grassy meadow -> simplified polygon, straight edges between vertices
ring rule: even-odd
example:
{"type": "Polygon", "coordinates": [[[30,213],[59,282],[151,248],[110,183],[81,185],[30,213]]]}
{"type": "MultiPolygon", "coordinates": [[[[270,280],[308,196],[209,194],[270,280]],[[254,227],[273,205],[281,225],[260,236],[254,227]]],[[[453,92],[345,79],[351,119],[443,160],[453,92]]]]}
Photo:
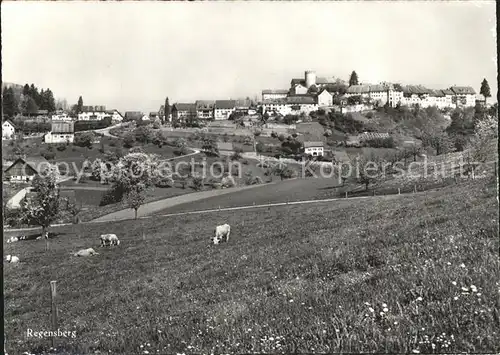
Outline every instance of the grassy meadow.
{"type": "MultiPolygon", "coordinates": [[[[30,351],[45,352],[50,346],[49,339],[26,338],[26,328],[39,330],[48,328],[50,311],[49,282],[57,279],[60,330],[76,330],[76,339],[58,338],[59,352],[86,353],[97,351],[116,354],[145,353],[235,353],[390,352],[418,353],[499,352],[500,303],[497,183],[492,179],[480,179],[431,191],[409,195],[376,197],[369,200],[347,200],[310,205],[300,205],[100,224],[85,224],[51,229],[56,235],[50,242],[50,250],[44,253],[44,242],[33,240],[4,245],[5,254],[19,255],[20,264],[4,264],[5,335],[7,351],[14,354],[30,351]],[[229,243],[215,246],[210,241],[215,225],[228,222],[232,228],[229,243]],[[98,235],[109,232],[116,233],[122,242],[118,248],[98,248],[98,235]],[[75,258],[69,253],[92,246],[101,254],[88,258],[75,258]]],[[[13,234],[5,233],[4,240],[13,234]]]]}

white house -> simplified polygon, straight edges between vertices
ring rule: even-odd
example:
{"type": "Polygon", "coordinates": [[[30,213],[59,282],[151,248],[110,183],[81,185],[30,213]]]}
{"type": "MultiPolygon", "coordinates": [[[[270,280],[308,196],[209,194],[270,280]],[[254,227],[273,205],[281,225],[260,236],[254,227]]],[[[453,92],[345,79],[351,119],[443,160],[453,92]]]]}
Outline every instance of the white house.
{"type": "Polygon", "coordinates": [[[306,86],[304,86],[301,84],[296,84],[291,90],[291,94],[294,95],[302,95],[307,94],[308,90],[306,86]]]}
{"type": "Polygon", "coordinates": [[[330,93],[326,90],[322,90],[320,94],[317,97],[318,106],[322,107],[326,106],[329,107],[333,105],[333,97],[331,93],[330,93]]]}
{"type": "Polygon", "coordinates": [[[6,139],[10,139],[14,136],[16,128],[14,124],[9,120],[7,120],[3,122],[2,127],[2,140],[6,139]]]}
{"type": "Polygon", "coordinates": [[[52,121],[51,132],[47,133],[44,137],[44,142],[49,144],[56,143],[74,143],[74,122],[62,121],[52,121]]]}
{"type": "Polygon", "coordinates": [[[114,122],[121,122],[123,121],[123,117],[115,108],[114,110],[110,110],[106,111],[106,115],[111,117],[113,123],[114,122]]]}
{"type": "Polygon", "coordinates": [[[263,102],[271,100],[282,99],[287,97],[289,91],[287,90],[262,90],[262,100],[263,102]]]}
{"type": "Polygon", "coordinates": [[[200,119],[210,120],[214,118],[214,111],[215,101],[205,100],[197,100],[195,103],[197,113],[197,117],[200,119]]]}
{"type": "Polygon", "coordinates": [[[292,114],[302,114],[300,113],[308,114],[313,111],[318,111],[318,105],[314,97],[306,95],[301,96],[291,96],[287,97],[286,101],[290,108],[292,114]]]}
{"type": "Polygon", "coordinates": [[[472,87],[465,87],[453,86],[449,89],[453,92],[454,96],[452,100],[456,107],[474,107],[476,102],[476,93],[472,87]]]}
{"type": "Polygon", "coordinates": [[[231,114],[235,111],[236,105],[236,104],[235,100],[217,100],[215,101],[214,110],[214,116],[215,120],[227,120],[231,114]]]}
{"type": "Polygon", "coordinates": [[[104,111],[85,111],[78,114],[78,120],[81,121],[98,121],[103,120],[106,116],[110,116],[104,111]]]}
{"type": "Polygon", "coordinates": [[[312,141],[308,141],[304,142],[304,152],[306,155],[319,156],[323,156],[324,154],[324,147],[323,142],[317,141],[316,142],[312,141]]]}
{"type": "Polygon", "coordinates": [[[58,114],[52,115],[51,119],[54,121],[72,121],[72,117],[71,117],[66,113],[62,113],[58,114]]]}

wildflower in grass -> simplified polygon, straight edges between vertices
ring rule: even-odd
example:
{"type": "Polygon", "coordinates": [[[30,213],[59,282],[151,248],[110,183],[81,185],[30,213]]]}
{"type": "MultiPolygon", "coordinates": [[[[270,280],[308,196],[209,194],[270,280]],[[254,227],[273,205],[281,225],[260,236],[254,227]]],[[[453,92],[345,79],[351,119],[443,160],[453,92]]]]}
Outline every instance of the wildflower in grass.
{"type": "Polygon", "coordinates": [[[453,298],[455,301],[459,299],[459,298],[460,297],[456,296],[453,298]]]}
{"type": "Polygon", "coordinates": [[[383,308],[386,308],[387,306],[386,302],[385,304],[384,302],[382,305],[383,308]]]}
{"type": "Polygon", "coordinates": [[[483,294],[480,293],[475,294],[479,297],[483,294]]]}
{"type": "Polygon", "coordinates": [[[477,292],[477,289],[475,285],[471,285],[470,287],[472,292],[477,292]]]}
{"type": "Polygon", "coordinates": [[[397,325],[399,323],[396,321],[395,320],[394,325],[397,325]]]}
{"type": "Polygon", "coordinates": [[[363,303],[367,306],[370,306],[370,303],[367,302],[363,303]]]}
{"type": "Polygon", "coordinates": [[[380,312],[379,314],[382,318],[384,316],[384,312],[380,312]]]}
{"type": "Polygon", "coordinates": [[[369,311],[373,313],[374,311],[374,309],[370,307],[369,306],[369,311]]]}
{"type": "Polygon", "coordinates": [[[462,291],[467,292],[470,290],[466,287],[462,287],[462,289],[461,287],[462,291]]]}
{"type": "Polygon", "coordinates": [[[462,268],[465,268],[466,267],[464,263],[460,264],[461,269],[462,268]]]}
{"type": "Polygon", "coordinates": [[[383,312],[388,312],[389,311],[388,308],[383,308],[383,312]]]}
{"type": "Polygon", "coordinates": [[[447,262],[447,265],[451,265],[451,262],[447,262]]]}
{"type": "Polygon", "coordinates": [[[413,352],[411,353],[415,353],[418,354],[421,352],[419,350],[415,349],[411,351],[413,352]]]}
{"type": "Polygon", "coordinates": [[[419,297],[415,300],[420,301],[424,300],[421,298],[423,297],[419,297]]]}
{"type": "Polygon", "coordinates": [[[458,284],[454,281],[452,281],[452,284],[455,286],[458,284]]]}

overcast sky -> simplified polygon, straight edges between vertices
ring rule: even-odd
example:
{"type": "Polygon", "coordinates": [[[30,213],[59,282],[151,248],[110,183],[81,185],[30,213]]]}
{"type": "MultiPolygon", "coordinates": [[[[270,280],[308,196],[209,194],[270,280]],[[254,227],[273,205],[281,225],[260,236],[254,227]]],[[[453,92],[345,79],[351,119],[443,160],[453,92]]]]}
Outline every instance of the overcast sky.
{"type": "Polygon", "coordinates": [[[347,81],[352,70],[356,70],[362,82],[392,81],[407,84],[422,84],[432,88],[444,88],[453,85],[472,86],[478,93],[483,77],[488,79],[494,97],[497,91],[495,3],[486,1],[471,2],[360,2],[33,2],[2,2],[2,68],[4,81],[22,84],[28,82],[44,88],[51,88],[56,97],[67,99],[73,105],[81,94],[86,105],[102,105],[120,110],[157,111],[168,95],[171,103],[193,101],[197,99],[224,99],[260,95],[262,89],[288,89],[291,78],[302,78],[306,69],[315,70],[318,76],[337,76],[347,81]]]}

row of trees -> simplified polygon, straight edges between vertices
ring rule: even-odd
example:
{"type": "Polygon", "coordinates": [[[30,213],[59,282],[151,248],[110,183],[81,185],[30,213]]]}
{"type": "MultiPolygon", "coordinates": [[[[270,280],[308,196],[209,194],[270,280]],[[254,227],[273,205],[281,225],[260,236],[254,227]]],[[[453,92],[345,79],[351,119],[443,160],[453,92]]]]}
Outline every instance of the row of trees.
{"type": "Polygon", "coordinates": [[[21,91],[13,86],[11,86],[5,89],[2,94],[3,102],[3,112],[7,117],[11,118],[18,114],[25,114],[27,115],[35,113],[39,110],[47,110],[48,112],[52,112],[56,110],[56,104],[53,93],[50,88],[40,90],[33,84],[29,85],[25,84],[21,91]]]}

